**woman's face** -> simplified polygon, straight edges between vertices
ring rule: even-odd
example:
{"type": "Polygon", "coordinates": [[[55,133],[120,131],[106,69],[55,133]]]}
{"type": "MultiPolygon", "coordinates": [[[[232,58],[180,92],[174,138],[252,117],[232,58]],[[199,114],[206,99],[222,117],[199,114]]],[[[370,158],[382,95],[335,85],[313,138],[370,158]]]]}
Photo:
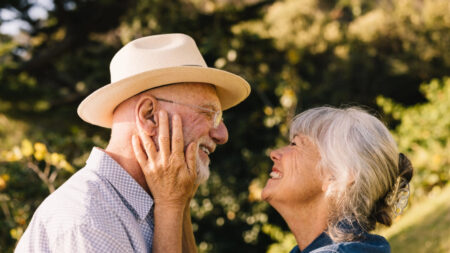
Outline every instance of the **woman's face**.
{"type": "Polygon", "coordinates": [[[268,181],[262,192],[262,198],[273,206],[286,205],[295,206],[299,204],[306,204],[313,203],[316,199],[324,195],[323,186],[324,179],[317,165],[320,160],[320,154],[315,144],[305,135],[299,134],[292,139],[290,144],[284,147],[278,149],[271,152],[270,157],[274,164],[268,181]]]}

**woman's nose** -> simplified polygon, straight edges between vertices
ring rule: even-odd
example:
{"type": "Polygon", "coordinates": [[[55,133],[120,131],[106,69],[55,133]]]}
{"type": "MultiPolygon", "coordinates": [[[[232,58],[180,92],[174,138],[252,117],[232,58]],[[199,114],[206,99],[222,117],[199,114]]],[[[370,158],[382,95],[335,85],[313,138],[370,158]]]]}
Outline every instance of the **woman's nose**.
{"type": "Polygon", "coordinates": [[[272,150],[270,153],[270,157],[272,161],[280,160],[281,154],[280,149],[275,149],[277,150],[272,150]]]}

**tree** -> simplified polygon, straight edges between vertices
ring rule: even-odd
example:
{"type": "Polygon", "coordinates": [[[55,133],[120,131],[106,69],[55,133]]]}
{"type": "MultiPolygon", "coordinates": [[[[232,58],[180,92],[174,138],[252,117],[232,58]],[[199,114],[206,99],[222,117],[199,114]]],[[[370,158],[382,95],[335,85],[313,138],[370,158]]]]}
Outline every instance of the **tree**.
{"type": "Polygon", "coordinates": [[[411,160],[415,168],[413,183],[416,197],[422,197],[429,192],[437,188],[441,188],[450,182],[450,117],[447,116],[450,109],[450,77],[445,77],[442,79],[434,79],[429,83],[420,85],[420,89],[427,99],[427,102],[407,107],[402,105],[382,96],[378,97],[377,101],[385,113],[391,116],[399,122],[398,126],[394,129],[393,133],[401,151],[405,153],[411,160]]]}
{"type": "MultiPolygon", "coordinates": [[[[124,44],[138,37],[159,33],[182,32],[194,37],[208,65],[241,75],[249,81],[252,87],[252,94],[244,103],[225,112],[224,117],[230,133],[230,141],[213,154],[211,179],[201,187],[191,207],[197,240],[201,252],[227,252],[238,249],[244,252],[262,252],[279,239],[274,232],[287,230],[281,217],[265,203],[259,201],[259,194],[267,179],[271,163],[267,156],[268,150],[285,144],[290,120],[296,112],[318,105],[326,104],[337,105],[355,103],[378,109],[375,98],[381,95],[409,106],[426,100],[418,90],[419,84],[448,75],[450,68],[450,4],[447,0],[395,1],[319,1],[227,0],[223,1],[191,0],[168,1],[54,0],[44,7],[40,1],[22,0],[4,1],[0,2],[0,11],[8,11],[14,14],[11,19],[23,22],[24,30],[17,35],[0,34],[0,153],[11,154],[21,149],[23,140],[43,144],[53,153],[64,154],[65,160],[76,169],[82,168],[92,146],[105,147],[109,136],[108,130],[90,126],[76,116],[76,107],[87,94],[109,82],[107,66],[115,52],[124,44]],[[32,16],[33,9],[40,8],[45,15],[38,17],[32,16]]],[[[11,251],[20,231],[12,232],[12,228],[25,227],[38,204],[48,193],[48,187],[32,169],[26,158],[0,163],[0,221],[17,214],[21,219],[10,218],[7,225],[0,227],[1,238],[0,251],[11,251]]],[[[61,170],[54,182],[56,187],[71,175],[69,171],[61,170]]],[[[45,170],[48,163],[44,160],[31,160],[41,170],[45,170]]],[[[0,24],[8,23],[4,15],[0,15],[0,24]]]]}

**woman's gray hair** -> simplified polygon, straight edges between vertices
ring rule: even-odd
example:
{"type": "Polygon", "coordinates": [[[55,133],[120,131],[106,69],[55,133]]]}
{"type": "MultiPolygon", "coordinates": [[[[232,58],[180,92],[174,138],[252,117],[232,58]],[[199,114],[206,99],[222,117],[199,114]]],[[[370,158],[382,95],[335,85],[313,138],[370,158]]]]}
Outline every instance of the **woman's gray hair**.
{"type": "Polygon", "coordinates": [[[318,167],[322,172],[329,175],[331,179],[326,194],[330,201],[330,212],[328,224],[328,233],[334,241],[347,241],[355,239],[361,235],[351,229],[356,223],[365,231],[370,231],[374,229],[377,222],[390,226],[392,222],[394,200],[397,196],[391,196],[406,186],[410,179],[399,184],[400,173],[399,164],[399,154],[396,143],[385,125],[379,120],[362,109],[357,107],[353,107],[341,109],[329,107],[318,107],[306,111],[296,116],[291,124],[290,133],[290,139],[299,134],[307,135],[318,147],[321,157],[318,167]]]}

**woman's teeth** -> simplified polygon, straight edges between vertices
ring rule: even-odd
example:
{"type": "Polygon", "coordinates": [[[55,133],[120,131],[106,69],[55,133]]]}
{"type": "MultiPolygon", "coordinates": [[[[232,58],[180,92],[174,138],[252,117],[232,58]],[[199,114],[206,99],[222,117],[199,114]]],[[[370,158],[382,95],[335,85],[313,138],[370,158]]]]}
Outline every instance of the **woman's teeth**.
{"type": "Polygon", "coordinates": [[[282,174],[281,173],[276,171],[272,171],[270,174],[270,177],[274,179],[278,179],[282,177],[282,174]]]}

